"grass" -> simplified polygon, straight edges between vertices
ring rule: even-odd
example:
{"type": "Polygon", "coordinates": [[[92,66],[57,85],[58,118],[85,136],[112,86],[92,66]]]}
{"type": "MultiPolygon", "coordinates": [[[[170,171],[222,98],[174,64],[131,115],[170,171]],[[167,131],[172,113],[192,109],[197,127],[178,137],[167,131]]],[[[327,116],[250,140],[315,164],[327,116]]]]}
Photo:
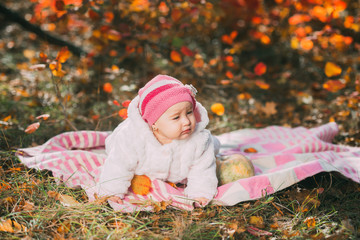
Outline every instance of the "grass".
{"type": "Polygon", "coordinates": [[[359,237],[360,218],[358,217],[360,197],[359,185],[330,173],[322,173],[301,182],[277,193],[257,200],[241,203],[231,207],[219,206],[210,206],[203,208],[198,208],[191,212],[169,208],[155,213],[146,212],[123,213],[114,211],[107,203],[89,203],[84,191],[80,189],[71,189],[61,184],[57,185],[50,172],[29,169],[20,164],[10,151],[1,152],[1,169],[0,210],[2,225],[10,219],[13,232],[7,231],[0,231],[0,239],[155,239],[255,239],[260,236],[265,239],[355,239],[359,237]],[[49,190],[69,196],[78,201],[79,205],[68,207],[62,205],[60,201],[49,195],[49,190]],[[251,227],[257,227],[253,231],[251,227]]]}

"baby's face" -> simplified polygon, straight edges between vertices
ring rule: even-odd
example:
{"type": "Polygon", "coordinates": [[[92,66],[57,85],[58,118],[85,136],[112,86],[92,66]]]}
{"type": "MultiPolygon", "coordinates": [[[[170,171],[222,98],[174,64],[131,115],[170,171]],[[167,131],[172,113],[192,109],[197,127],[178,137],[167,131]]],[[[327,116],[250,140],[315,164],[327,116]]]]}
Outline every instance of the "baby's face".
{"type": "Polygon", "coordinates": [[[194,131],[196,125],[196,121],[192,104],[189,102],[181,102],[174,105],[165,111],[161,116],[153,125],[158,129],[153,133],[162,144],[170,143],[173,140],[180,140],[188,138],[194,131]]]}

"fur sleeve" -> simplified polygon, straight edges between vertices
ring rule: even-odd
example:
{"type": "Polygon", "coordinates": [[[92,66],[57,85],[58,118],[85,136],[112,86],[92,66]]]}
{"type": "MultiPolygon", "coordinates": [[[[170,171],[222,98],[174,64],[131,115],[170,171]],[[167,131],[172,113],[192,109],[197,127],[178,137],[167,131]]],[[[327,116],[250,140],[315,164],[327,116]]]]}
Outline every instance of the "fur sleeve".
{"type": "Polygon", "coordinates": [[[185,194],[192,198],[204,197],[210,200],[216,195],[217,191],[217,187],[218,181],[216,175],[216,164],[214,144],[214,140],[208,130],[207,130],[200,134],[202,135],[198,143],[197,150],[196,148],[195,158],[188,175],[187,187],[185,190],[185,194]]]}
{"type": "Polygon", "coordinates": [[[106,142],[107,157],[103,166],[102,167],[100,177],[97,185],[98,187],[98,194],[101,196],[108,196],[115,195],[123,198],[127,192],[134,174],[137,164],[137,155],[130,143],[131,141],[129,134],[126,134],[125,128],[121,129],[117,129],[110,137],[106,142]]]}

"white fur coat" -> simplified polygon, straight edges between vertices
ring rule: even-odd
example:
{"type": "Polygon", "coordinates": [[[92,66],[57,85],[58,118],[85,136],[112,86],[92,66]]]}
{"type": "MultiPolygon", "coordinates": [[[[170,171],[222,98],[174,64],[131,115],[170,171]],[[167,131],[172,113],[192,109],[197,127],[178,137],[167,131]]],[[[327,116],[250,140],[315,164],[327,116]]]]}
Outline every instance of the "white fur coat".
{"type": "Polygon", "coordinates": [[[219,146],[218,140],[211,135],[210,131],[205,129],[209,121],[206,110],[201,104],[197,102],[195,113],[197,124],[194,133],[188,138],[184,140],[173,140],[170,144],[161,145],[155,137],[146,122],[142,119],[138,109],[138,105],[139,97],[138,96],[131,101],[128,110],[128,118],[119,125],[105,141],[107,157],[103,166],[98,184],[98,193],[100,196],[109,195],[115,195],[122,198],[127,192],[134,174],[139,175],[146,175],[151,178],[154,178],[175,183],[186,183],[185,194],[190,198],[204,197],[210,199],[214,197],[217,191],[217,183],[215,158],[215,154],[218,150],[219,146]]]}

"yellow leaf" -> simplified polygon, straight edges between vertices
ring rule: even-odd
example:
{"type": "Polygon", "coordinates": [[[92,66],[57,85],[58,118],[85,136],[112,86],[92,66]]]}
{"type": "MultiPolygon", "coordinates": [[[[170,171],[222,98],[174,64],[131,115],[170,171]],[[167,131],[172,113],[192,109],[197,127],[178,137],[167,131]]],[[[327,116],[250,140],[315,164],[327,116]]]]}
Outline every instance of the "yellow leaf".
{"type": "Polygon", "coordinates": [[[224,114],[225,110],[224,106],[220,103],[214,103],[211,107],[211,111],[217,115],[220,116],[224,114]]]}
{"type": "Polygon", "coordinates": [[[0,223],[0,231],[6,232],[10,232],[13,233],[14,231],[13,227],[12,226],[12,220],[10,219],[6,219],[8,220],[5,220],[1,222],[0,223]]]}
{"type": "Polygon", "coordinates": [[[260,216],[251,216],[249,222],[252,225],[258,228],[264,228],[265,226],[263,218],[260,216]]]}
{"type": "Polygon", "coordinates": [[[340,74],[341,74],[342,70],[341,67],[340,67],[334,63],[330,62],[327,62],[325,66],[325,73],[327,77],[331,77],[336,76],[340,74]]]}
{"type": "Polygon", "coordinates": [[[34,50],[26,49],[23,51],[23,55],[27,58],[31,60],[31,59],[35,57],[36,53],[34,50]]]}
{"type": "Polygon", "coordinates": [[[59,194],[58,199],[63,206],[76,206],[80,204],[77,200],[75,200],[72,196],[59,194]]]}

